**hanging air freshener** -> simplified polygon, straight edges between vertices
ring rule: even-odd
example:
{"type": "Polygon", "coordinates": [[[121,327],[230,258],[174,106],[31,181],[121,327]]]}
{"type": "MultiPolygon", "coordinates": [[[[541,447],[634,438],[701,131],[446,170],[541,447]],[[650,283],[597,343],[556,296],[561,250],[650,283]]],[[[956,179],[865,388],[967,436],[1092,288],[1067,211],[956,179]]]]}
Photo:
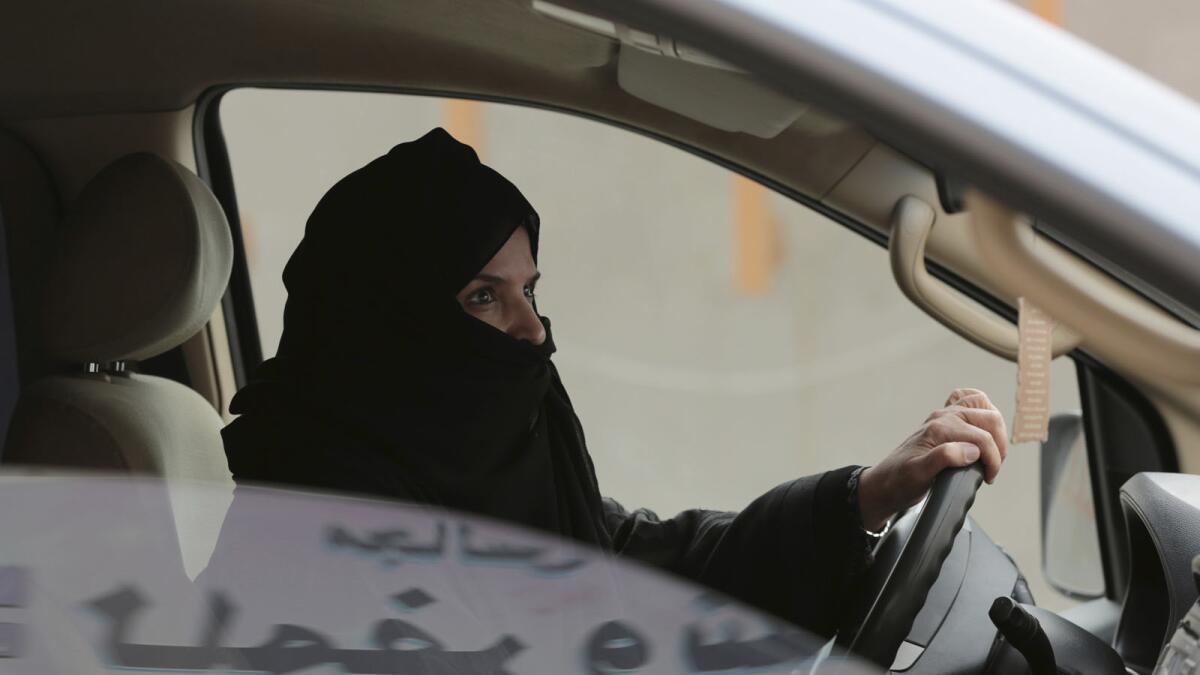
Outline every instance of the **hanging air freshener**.
{"type": "Polygon", "coordinates": [[[1043,441],[1047,440],[1050,411],[1050,364],[1052,356],[1052,340],[1055,321],[1049,316],[1023,297],[1018,299],[1018,379],[1016,409],[1011,440],[1013,444],[1034,441],[1043,441]]]}

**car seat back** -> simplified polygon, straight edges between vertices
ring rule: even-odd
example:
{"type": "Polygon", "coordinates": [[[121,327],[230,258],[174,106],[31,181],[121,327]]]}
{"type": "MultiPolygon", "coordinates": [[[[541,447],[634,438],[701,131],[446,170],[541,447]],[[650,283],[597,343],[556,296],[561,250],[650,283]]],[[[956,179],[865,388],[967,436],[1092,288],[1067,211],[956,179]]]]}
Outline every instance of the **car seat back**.
{"type": "Polygon", "coordinates": [[[213,406],[194,390],[170,380],[136,373],[136,363],[177,346],[199,331],[210,318],[227,286],[233,255],[231,237],[222,210],[207,186],[183,166],[145,152],[118,159],[95,176],[69,207],[43,295],[40,347],[52,373],[24,387],[13,415],[4,456],[5,463],[96,469],[227,483],[231,480],[219,432],[224,423],[213,406]]]}

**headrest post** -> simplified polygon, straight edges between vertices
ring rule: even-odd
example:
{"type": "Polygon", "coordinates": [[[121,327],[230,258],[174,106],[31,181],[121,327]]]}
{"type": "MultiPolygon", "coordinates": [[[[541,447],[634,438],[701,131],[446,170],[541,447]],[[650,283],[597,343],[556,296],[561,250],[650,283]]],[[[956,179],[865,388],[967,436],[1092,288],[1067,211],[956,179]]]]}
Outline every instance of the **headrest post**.
{"type": "Polygon", "coordinates": [[[84,373],[91,375],[103,375],[127,377],[130,373],[127,361],[119,360],[118,361],[100,362],[89,362],[84,365],[84,373]]]}

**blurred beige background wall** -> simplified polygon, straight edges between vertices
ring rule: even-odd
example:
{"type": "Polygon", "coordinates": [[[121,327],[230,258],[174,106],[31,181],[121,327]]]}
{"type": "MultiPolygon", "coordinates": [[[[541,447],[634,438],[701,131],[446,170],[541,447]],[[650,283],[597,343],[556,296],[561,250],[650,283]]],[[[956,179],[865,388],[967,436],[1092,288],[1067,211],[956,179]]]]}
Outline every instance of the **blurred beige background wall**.
{"type": "MultiPolygon", "coordinates": [[[[1011,421],[1016,367],[966,343],[913,308],[893,286],[884,250],[791,201],[768,192],[696,157],[619,129],[565,115],[516,107],[380,94],[245,90],[230,94],[222,110],[246,239],[265,355],[275,353],[285,295],[279,276],[316,201],[337,179],[393,146],[441,125],[477,147],[483,159],[519,185],[543,217],[539,307],[554,320],[560,370],[583,421],[604,491],[629,506],[648,506],[667,516],[689,506],[736,509],[784,479],[852,463],[873,464],[914,430],[955,386],[985,388],[1011,421]]],[[[1039,1],[1033,9],[1192,94],[1200,90],[1200,80],[1183,55],[1193,55],[1199,2],[1039,1]]],[[[1016,446],[998,484],[982,489],[973,515],[1018,560],[1041,603],[1060,608],[1070,602],[1049,589],[1040,572],[1037,446],[1016,446]]],[[[1057,411],[1079,408],[1072,363],[1060,358],[1053,369],[1053,408],[1057,411]]]]}

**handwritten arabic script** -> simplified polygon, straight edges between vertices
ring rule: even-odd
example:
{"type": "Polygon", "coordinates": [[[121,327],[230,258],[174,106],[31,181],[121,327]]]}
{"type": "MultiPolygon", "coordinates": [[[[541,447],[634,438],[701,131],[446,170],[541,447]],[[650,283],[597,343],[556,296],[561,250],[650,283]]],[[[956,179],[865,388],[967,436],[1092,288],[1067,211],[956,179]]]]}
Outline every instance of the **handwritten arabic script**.
{"type": "Polygon", "coordinates": [[[484,542],[467,523],[458,523],[453,543],[447,533],[449,529],[445,522],[437,522],[432,533],[423,540],[407,529],[385,529],[356,534],[345,526],[333,525],[327,529],[326,542],[336,549],[348,549],[358,553],[375,556],[385,565],[397,565],[403,562],[430,562],[442,560],[451,555],[467,564],[522,567],[538,574],[555,576],[572,573],[588,564],[586,559],[577,557],[557,558],[556,552],[545,547],[499,541],[484,542]]]}
{"type": "Polygon", "coordinates": [[[276,674],[290,673],[323,664],[340,665],[347,673],[380,675],[418,673],[442,674],[461,673],[505,673],[504,664],[526,647],[512,635],[503,635],[492,645],[477,651],[447,650],[440,640],[412,624],[398,619],[384,619],[375,624],[372,634],[373,649],[343,649],[335,647],[330,639],[315,630],[294,624],[276,624],[268,641],[260,645],[245,647],[225,647],[224,641],[229,625],[236,618],[237,608],[223,592],[210,593],[208,619],[197,646],[175,646],[142,644],[130,641],[134,618],[149,604],[141,592],[133,586],[123,586],[87,604],[109,622],[104,648],[110,663],[119,667],[161,670],[199,670],[228,669],[276,674]]]}
{"type": "MultiPolygon", "coordinates": [[[[441,639],[410,622],[389,617],[375,623],[369,637],[374,649],[340,649],[333,640],[314,629],[294,624],[274,624],[269,638],[259,645],[236,647],[226,645],[227,635],[238,614],[238,606],[222,591],[209,592],[207,617],[195,646],[146,644],[131,640],[136,618],[152,604],[136,586],[124,585],[85,604],[108,622],[100,650],[110,666],[165,671],[235,670],[283,675],[322,665],[338,666],[346,673],[367,675],[444,674],[507,675],[509,662],[528,647],[513,634],[502,634],[489,645],[477,650],[450,650],[441,639]]],[[[687,667],[694,672],[733,672],[743,669],[762,669],[791,663],[813,655],[812,643],[801,631],[777,622],[768,622],[772,631],[764,637],[741,639],[745,625],[736,621],[722,623],[721,639],[713,639],[709,631],[696,622],[683,627],[680,644],[687,667]]],[[[605,621],[591,630],[582,644],[584,672],[590,675],[635,672],[652,662],[651,642],[629,622],[605,621]]],[[[425,591],[414,588],[392,597],[411,608],[423,607],[437,601],[425,591]]]]}

